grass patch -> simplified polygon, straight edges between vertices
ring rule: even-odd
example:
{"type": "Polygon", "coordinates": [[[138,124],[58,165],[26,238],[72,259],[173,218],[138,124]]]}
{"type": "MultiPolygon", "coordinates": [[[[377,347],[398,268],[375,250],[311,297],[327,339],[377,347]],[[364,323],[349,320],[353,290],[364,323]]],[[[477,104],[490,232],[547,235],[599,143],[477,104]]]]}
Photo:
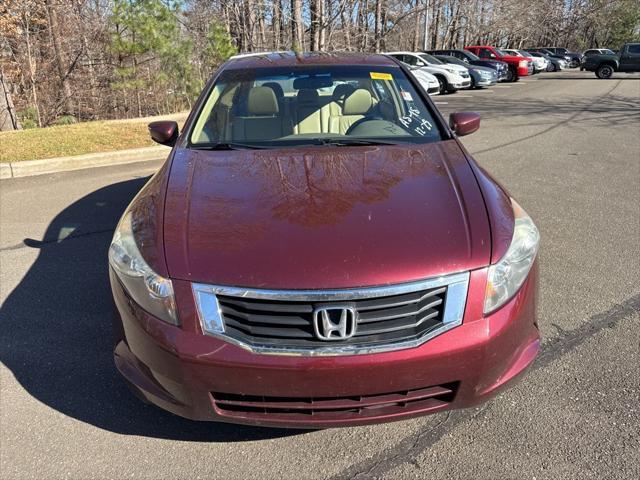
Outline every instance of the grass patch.
{"type": "MultiPolygon", "coordinates": [[[[153,118],[147,119],[86,122],[67,125],[63,125],[0,133],[0,162],[11,162],[112,151],[156,145],[149,137],[147,125],[153,118]]],[[[184,123],[184,118],[180,118],[179,124],[184,123]]]]}

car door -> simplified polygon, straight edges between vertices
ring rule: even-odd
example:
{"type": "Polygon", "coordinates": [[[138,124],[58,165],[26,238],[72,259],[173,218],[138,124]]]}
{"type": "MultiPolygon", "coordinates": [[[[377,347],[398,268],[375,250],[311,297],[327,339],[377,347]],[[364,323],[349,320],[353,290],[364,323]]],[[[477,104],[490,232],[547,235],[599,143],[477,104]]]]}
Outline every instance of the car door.
{"type": "Polygon", "coordinates": [[[496,59],[496,55],[495,54],[491,49],[487,48],[480,48],[477,56],[483,59],[490,59],[488,60],[496,59]]]}
{"type": "Polygon", "coordinates": [[[629,72],[640,71],[640,44],[630,44],[625,46],[623,51],[620,56],[620,71],[625,72],[629,72]]]}

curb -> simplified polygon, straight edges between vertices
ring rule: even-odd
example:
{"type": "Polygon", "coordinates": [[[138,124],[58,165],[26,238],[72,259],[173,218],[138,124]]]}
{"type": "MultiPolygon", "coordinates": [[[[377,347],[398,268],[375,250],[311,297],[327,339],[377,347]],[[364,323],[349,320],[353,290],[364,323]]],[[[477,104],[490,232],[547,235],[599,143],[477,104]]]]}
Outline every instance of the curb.
{"type": "Polygon", "coordinates": [[[6,179],[70,171],[88,168],[117,165],[144,161],[161,160],[167,157],[172,148],[161,146],[149,147],[109,152],[94,153],[82,155],[16,162],[6,162],[0,163],[0,179],[6,179]]]}

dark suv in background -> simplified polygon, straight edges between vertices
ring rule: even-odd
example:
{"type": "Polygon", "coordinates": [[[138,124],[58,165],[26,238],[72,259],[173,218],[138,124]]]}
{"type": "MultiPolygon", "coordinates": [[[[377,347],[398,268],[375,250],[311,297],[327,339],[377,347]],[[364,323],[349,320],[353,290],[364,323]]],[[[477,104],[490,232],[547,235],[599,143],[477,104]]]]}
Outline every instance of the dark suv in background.
{"type": "Polygon", "coordinates": [[[570,66],[572,61],[572,57],[566,54],[556,53],[548,48],[544,47],[534,47],[524,49],[528,52],[537,52],[548,56],[554,58],[564,60],[567,64],[567,66],[570,66]]]}
{"type": "Polygon", "coordinates": [[[563,47],[543,47],[547,50],[557,55],[568,57],[569,62],[570,62],[569,66],[572,68],[579,67],[581,59],[581,54],[577,52],[572,52],[567,49],[563,47]]]}
{"type": "Polygon", "coordinates": [[[508,75],[508,64],[505,62],[497,60],[493,60],[481,59],[473,53],[465,50],[457,49],[443,49],[441,50],[430,50],[424,52],[432,55],[443,56],[449,56],[457,58],[471,65],[491,68],[496,70],[498,77],[498,81],[503,81],[507,79],[508,75]]]}

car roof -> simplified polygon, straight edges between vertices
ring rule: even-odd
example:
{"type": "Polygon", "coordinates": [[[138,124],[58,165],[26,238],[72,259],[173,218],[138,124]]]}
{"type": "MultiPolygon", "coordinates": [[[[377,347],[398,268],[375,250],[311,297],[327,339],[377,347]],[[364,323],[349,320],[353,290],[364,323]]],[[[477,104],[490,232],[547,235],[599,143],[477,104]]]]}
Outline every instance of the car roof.
{"type": "Polygon", "coordinates": [[[406,55],[418,55],[424,52],[420,52],[402,51],[394,51],[390,52],[384,52],[384,55],[397,55],[401,54],[406,55]]]}
{"type": "Polygon", "coordinates": [[[397,63],[389,57],[379,54],[369,54],[346,52],[305,52],[280,51],[276,52],[261,52],[240,54],[230,58],[224,65],[223,69],[245,69],[250,68],[273,67],[309,66],[316,65],[358,65],[392,67],[397,67],[397,63]]]}

